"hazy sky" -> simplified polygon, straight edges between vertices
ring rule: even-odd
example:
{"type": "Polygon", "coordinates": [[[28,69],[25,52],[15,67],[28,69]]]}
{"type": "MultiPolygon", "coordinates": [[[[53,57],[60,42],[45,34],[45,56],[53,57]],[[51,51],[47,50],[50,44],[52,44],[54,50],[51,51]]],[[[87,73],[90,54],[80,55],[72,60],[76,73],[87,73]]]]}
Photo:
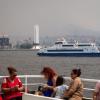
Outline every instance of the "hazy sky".
{"type": "MultiPolygon", "coordinates": [[[[0,0],[0,32],[5,32],[5,33],[10,35],[11,37],[18,38],[32,37],[33,35],[34,30],[33,27],[35,24],[38,24],[40,28],[40,36],[50,35],[54,35],[58,33],[61,34],[70,34],[70,31],[79,28],[83,30],[88,30],[98,32],[97,34],[99,34],[100,30],[100,0],[0,0]]],[[[74,35],[74,30],[73,33],[74,35]]]]}

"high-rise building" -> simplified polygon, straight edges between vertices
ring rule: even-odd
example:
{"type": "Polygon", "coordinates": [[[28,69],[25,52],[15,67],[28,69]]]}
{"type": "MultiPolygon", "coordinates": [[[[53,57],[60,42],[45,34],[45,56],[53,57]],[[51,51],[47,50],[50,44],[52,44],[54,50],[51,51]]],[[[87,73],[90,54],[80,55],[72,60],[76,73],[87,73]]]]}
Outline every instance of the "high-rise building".
{"type": "Polygon", "coordinates": [[[32,49],[35,50],[40,49],[39,38],[39,25],[35,25],[34,28],[34,41],[32,49]]]}
{"type": "Polygon", "coordinates": [[[36,25],[34,27],[34,44],[39,44],[39,27],[40,26],[36,25]]]}
{"type": "Polygon", "coordinates": [[[5,35],[1,35],[0,38],[0,48],[8,48],[10,45],[9,41],[9,37],[5,35]]]}

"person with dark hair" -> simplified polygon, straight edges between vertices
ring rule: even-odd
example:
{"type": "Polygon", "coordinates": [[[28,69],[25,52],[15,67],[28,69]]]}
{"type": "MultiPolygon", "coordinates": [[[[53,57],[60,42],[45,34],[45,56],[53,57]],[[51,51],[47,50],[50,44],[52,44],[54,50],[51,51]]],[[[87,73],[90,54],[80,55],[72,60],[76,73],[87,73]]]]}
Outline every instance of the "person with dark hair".
{"type": "Polygon", "coordinates": [[[65,81],[63,77],[62,76],[58,76],[56,82],[56,87],[54,89],[54,97],[57,98],[61,99],[63,97],[64,93],[68,88],[68,86],[64,84],[65,81]]]}
{"type": "Polygon", "coordinates": [[[21,91],[23,91],[23,86],[21,81],[17,76],[17,70],[13,67],[8,67],[8,71],[10,76],[5,78],[4,78],[3,82],[1,86],[1,88],[4,93],[4,99],[2,100],[22,100],[22,95],[21,91]]]}
{"type": "Polygon", "coordinates": [[[83,94],[83,84],[80,78],[81,72],[81,70],[79,69],[73,69],[71,73],[71,76],[72,80],[67,91],[65,91],[63,99],[66,100],[82,100],[83,94]]]}
{"type": "Polygon", "coordinates": [[[44,67],[42,71],[41,72],[42,75],[44,75],[44,77],[47,81],[47,85],[46,83],[43,87],[43,95],[49,97],[51,97],[53,92],[53,90],[56,85],[57,74],[52,68],[48,67],[44,67]]]}

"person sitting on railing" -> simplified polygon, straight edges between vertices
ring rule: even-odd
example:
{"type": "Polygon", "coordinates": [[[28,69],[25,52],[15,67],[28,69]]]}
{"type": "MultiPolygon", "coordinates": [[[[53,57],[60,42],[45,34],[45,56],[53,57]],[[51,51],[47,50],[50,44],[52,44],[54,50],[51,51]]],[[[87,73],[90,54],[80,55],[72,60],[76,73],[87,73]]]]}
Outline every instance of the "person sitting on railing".
{"type": "Polygon", "coordinates": [[[95,89],[93,95],[93,100],[100,100],[100,81],[96,83],[95,89]]]}
{"type": "Polygon", "coordinates": [[[22,100],[22,95],[21,91],[23,91],[23,89],[24,89],[21,81],[17,76],[17,70],[16,69],[12,67],[8,67],[8,71],[10,76],[5,78],[4,78],[3,82],[1,86],[1,88],[4,94],[4,99],[2,100],[22,100]]]}
{"type": "Polygon", "coordinates": [[[58,76],[56,82],[56,87],[54,89],[53,97],[61,99],[63,97],[64,93],[68,88],[68,86],[64,84],[65,81],[63,77],[62,76],[58,76]]]}
{"type": "Polygon", "coordinates": [[[72,82],[71,82],[67,91],[65,91],[63,99],[66,100],[82,100],[83,94],[83,84],[80,78],[81,72],[81,70],[79,69],[73,69],[71,73],[72,82]]]}
{"type": "Polygon", "coordinates": [[[46,83],[43,87],[43,92],[42,92],[44,96],[51,97],[53,92],[53,90],[56,85],[57,74],[52,68],[48,67],[44,67],[42,71],[41,72],[42,75],[44,75],[44,77],[47,81],[47,85],[46,83]]]}

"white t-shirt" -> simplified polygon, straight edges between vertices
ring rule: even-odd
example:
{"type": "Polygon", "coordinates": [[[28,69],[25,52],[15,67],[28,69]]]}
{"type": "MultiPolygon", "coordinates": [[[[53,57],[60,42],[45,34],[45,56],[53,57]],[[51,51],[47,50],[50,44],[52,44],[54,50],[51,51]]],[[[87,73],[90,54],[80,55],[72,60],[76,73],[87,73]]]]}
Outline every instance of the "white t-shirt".
{"type": "Polygon", "coordinates": [[[62,86],[57,86],[56,89],[56,93],[55,98],[63,98],[61,97],[65,94],[64,93],[68,88],[68,86],[66,85],[60,85],[62,86]]]}

